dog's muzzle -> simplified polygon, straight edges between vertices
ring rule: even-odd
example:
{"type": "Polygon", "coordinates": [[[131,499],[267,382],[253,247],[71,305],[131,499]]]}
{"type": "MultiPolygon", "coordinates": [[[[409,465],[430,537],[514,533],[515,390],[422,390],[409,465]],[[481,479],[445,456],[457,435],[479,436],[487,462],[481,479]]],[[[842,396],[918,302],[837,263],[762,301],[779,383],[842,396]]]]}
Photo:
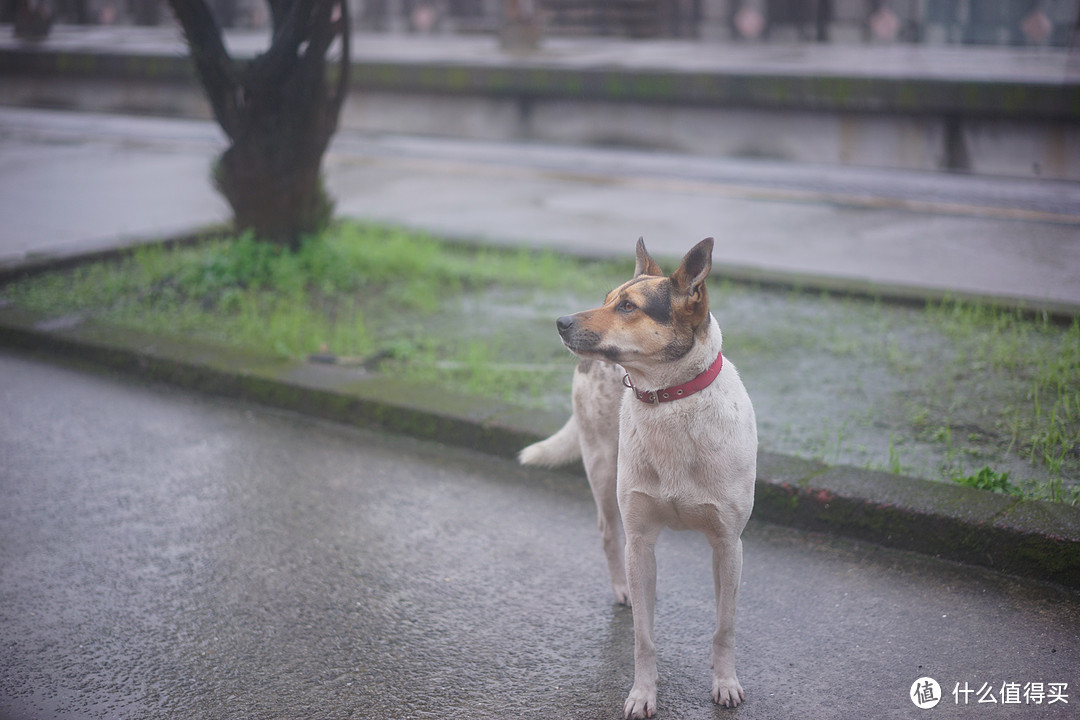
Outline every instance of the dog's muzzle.
{"type": "Polygon", "coordinates": [[[615,358],[608,356],[612,354],[598,347],[602,338],[595,332],[577,323],[578,318],[572,315],[568,315],[556,319],[556,326],[565,347],[573,353],[580,356],[600,354],[612,362],[616,362],[615,358]]]}
{"type": "Polygon", "coordinates": [[[563,342],[568,343],[572,342],[573,336],[577,327],[577,318],[572,315],[564,315],[555,321],[555,329],[558,330],[558,337],[563,338],[563,342]]]}

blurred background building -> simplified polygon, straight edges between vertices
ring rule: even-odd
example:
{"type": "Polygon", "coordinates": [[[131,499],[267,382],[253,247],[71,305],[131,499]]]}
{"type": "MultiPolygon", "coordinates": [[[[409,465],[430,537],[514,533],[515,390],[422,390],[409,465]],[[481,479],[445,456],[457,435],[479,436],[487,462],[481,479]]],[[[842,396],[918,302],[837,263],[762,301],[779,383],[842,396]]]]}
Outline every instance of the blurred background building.
{"type": "MultiPolygon", "coordinates": [[[[1080,0],[351,0],[352,20],[356,30],[391,33],[497,33],[506,17],[521,16],[537,21],[545,35],[638,38],[677,38],[755,42],[800,40],[805,42],[951,44],[1065,47],[1075,40],[1080,22],[1080,0]]],[[[20,7],[47,8],[55,21],[68,23],[154,25],[172,21],[163,0],[0,0],[0,21],[11,22],[20,7]]],[[[227,27],[263,27],[267,22],[267,8],[263,0],[210,0],[221,22],[227,27]]]]}

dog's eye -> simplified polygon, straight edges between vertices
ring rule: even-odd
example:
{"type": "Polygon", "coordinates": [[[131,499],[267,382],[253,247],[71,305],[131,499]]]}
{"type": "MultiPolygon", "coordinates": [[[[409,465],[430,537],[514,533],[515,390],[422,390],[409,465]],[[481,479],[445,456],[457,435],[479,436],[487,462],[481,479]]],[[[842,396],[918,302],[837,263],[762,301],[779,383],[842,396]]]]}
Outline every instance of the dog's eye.
{"type": "Polygon", "coordinates": [[[627,313],[634,311],[636,309],[636,305],[632,302],[628,300],[624,300],[623,302],[618,305],[618,309],[622,312],[627,313]]]}

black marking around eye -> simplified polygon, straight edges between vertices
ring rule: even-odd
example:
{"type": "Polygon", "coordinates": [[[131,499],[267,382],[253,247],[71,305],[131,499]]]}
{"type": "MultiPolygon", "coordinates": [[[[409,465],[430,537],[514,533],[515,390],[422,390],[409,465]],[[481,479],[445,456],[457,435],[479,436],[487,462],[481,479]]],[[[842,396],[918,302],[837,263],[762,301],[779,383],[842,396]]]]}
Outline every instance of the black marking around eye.
{"type": "Polygon", "coordinates": [[[639,307],[646,315],[658,323],[666,326],[671,324],[672,320],[671,295],[671,288],[670,283],[664,282],[649,288],[644,294],[645,301],[639,307]]]}

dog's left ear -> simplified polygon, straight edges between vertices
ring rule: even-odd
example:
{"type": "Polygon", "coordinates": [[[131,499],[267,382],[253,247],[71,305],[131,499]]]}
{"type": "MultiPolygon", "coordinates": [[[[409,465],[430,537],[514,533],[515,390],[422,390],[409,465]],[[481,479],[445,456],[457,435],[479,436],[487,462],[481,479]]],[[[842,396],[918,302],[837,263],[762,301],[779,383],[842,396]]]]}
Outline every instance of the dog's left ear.
{"type": "Polygon", "coordinates": [[[706,296],[705,282],[711,270],[712,256],[714,241],[711,237],[703,240],[693,247],[684,257],[679,267],[671,276],[671,281],[680,293],[687,296],[693,302],[697,302],[706,296]]]}
{"type": "Polygon", "coordinates": [[[659,276],[663,276],[663,272],[655,260],[651,257],[646,249],[643,237],[639,237],[636,247],[636,264],[634,278],[642,275],[659,276]]]}

